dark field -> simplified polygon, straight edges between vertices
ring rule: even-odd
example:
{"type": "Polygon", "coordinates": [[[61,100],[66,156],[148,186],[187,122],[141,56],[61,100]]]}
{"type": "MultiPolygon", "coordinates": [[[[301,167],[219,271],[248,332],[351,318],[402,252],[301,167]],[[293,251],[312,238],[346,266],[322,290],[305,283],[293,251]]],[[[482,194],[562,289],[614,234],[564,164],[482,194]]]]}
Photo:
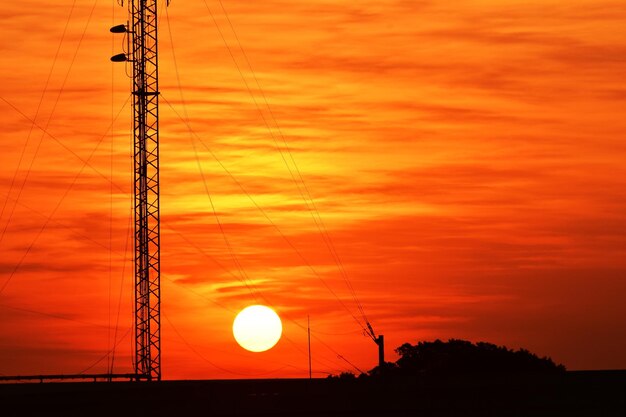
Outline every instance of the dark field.
{"type": "Polygon", "coordinates": [[[445,377],[423,377],[389,381],[373,380],[245,380],[167,381],[158,383],[108,382],[0,384],[0,417],[26,416],[157,416],[180,417],[203,416],[286,416],[294,417],[341,416],[502,416],[577,416],[594,417],[611,416],[626,417],[626,371],[592,371],[588,372],[569,372],[558,375],[468,375],[445,377]]]}

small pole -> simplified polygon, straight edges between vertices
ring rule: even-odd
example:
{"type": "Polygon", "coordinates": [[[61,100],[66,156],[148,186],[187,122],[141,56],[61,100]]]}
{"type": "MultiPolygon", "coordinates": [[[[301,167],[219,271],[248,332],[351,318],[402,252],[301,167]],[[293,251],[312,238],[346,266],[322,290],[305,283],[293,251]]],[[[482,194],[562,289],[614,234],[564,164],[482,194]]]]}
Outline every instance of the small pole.
{"type": "Polygon", "coordinates": [[[309,369],[309,379],[312,379],[312,368],[311,351],[311,347],[310,328],[310,318],[307,314],[307,320],[308,340],[308,349],[309,369]]]}
{"type": "Polygon", "coordinates": [[[379,351],[379,366],[381,370],[384,365],[384,336],[380,334],[376,340],[376,344],[378,345],[379,351]]]}

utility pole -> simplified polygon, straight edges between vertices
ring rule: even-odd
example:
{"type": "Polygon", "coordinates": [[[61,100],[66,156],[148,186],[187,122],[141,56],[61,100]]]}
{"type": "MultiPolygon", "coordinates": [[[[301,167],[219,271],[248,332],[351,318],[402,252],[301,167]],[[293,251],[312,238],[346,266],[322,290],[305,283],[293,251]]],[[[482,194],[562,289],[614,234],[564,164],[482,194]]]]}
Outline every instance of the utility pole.
{"type": "Polygon", "coordinates": [[[382,370],[382,366],[383,367],[385,362],[384,357],[384,337],[383,335],[379,335],[375,340],[375,342],[378,346],[379,353],[378,358],[379,356],[379,366],[382,370]]]}
{"type": "Polygon", "coordinates": [[[159,139],[158,118],[159,108],[157,36],[157,0],[128,0],[130,20],[127,25],[121,25],[111,28],[112,33],[127,33],[129,52],[112,57],[113,62],[128,61],[132,62],[132,76],[134,151],[134,235],[135,249],[134,264],[135,278],[134,282],[135,306],[135,352],[134,366],[137,380],[161,380],[160,309],[160,220],[159,197],[159,139]]]}
{"type": "Polygon", "coordinates": [[[376,336],[376,334],[373,329],[370,323],[366,319],[366,323],[367,329],[366,334],[375,342],[378,347],[378,360],[381,371],[385,363],[384,358],[384,336],[380,335],[376,336]]]}

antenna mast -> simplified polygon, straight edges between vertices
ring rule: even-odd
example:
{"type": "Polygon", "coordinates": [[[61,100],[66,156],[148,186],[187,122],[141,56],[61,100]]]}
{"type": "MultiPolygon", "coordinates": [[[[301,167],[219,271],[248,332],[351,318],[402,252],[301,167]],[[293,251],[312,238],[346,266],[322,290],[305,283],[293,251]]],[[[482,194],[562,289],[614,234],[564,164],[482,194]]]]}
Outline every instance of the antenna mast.
{"type": "Polygon", "coordinates": [[[110,28],[113,33],[127,33],[129,37],[128,43],[129,49],[127,54],[121,54],[111,57],[113,61],[132,61],[132,76],[134,151],[134,228],[135,254],[134,260],[135,280],[135,357],[134,364],[137,380],[161,380],[160,309],[160,225],[159,190],[158,71],[157,36],[157,0],[128,0],[130,23],[110,28]]]}
{"type": "Polygon", "coordinates": [[[135,246],[135,370],[138,376],[143,376],[148,380],[161,380],[160,315],[160,221],[159,196],[158,81],[157,36],[157,0],[131,0],[129,4],[131,19],[131,50],[133,65],[133,109],[134,131],[134,188],[135,246]]]}

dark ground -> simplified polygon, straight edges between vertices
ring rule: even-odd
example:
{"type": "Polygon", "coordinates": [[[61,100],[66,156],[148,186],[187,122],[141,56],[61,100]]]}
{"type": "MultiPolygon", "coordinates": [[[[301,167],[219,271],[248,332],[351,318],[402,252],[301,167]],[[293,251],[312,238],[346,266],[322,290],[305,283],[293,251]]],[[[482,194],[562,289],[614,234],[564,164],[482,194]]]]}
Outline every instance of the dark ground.
{"type": "Polygon", "coordinates": [[[444,377],[420,377],[391,381],[371,380],[332,380],[320,379],[172,381],[152,383],[122,382],[42,383],[0,384],[0,417],[26,416],[156,416],[179,417],[206,416],[281,416],[298,417],[381,416],[385,417],[408,416],[474,416],[487,417],[544,416],[548,417],[569,416],[601,417],[606,416],[626,417],[626,371],[591,371],[587,372],[570,372],[554,375],[467,375],[444,377]]]}

